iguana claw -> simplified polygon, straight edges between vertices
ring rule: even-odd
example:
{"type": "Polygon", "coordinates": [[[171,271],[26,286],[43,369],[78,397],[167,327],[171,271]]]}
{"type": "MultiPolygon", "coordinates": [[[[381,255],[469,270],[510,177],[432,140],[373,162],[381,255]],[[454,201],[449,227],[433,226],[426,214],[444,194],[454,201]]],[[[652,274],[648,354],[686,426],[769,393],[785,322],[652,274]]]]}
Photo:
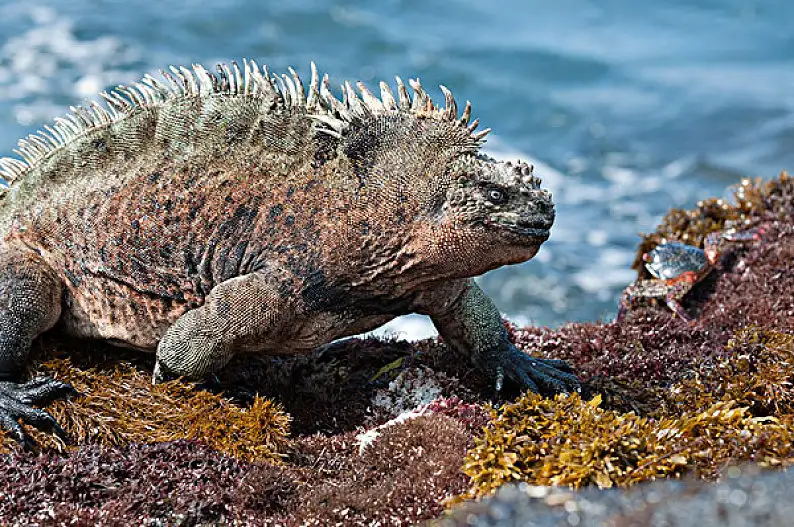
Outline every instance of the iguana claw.
{"type": "Polygon", "coordinates": [[[567,363],[561,360],[533,358],[511,345],[505,353],[493,356],[490,360],[499,360],[500,364],[490,371],[496,371],[496,392],[501,391],[505,376],[525,389],[547,396],[559,393],[581,392],[581,382],[567,363]]]}
{"type": "Polygon", "coordinates": [[[31,448],[34,443],[24,430],[19,421],[43,431],[52,432],[60,438],[66,440],[66,434],[51,414],[46,411],[34,407],[31,405],[45,405],[55,400],[70,396],[76,395],[77,391],[69,384],[46,377],[38,377],[25,383],[5,382],[0,382],[0,429],[7,433],[26,448],[31,448]]]}

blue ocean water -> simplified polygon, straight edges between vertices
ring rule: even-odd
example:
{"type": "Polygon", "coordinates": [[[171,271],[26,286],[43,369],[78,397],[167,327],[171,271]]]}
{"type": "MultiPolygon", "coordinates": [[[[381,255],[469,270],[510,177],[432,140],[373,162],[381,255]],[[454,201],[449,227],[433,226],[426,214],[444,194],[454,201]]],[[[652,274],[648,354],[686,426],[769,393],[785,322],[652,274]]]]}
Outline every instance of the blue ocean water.
{"type": "MultiPolygon", "coordinates": [[[[659,3],[628,0],[559,0],[552,2],[449,0],[435,3],[415,0],[323,1],[162,0],[155,2],[96,0],[25,0],[0,2],[0,154],[9,155],[17,139],[74,105],[117,83],[130,82],[170,64],[213,63],[251,57],[281,72],[291,65],[306,76],[312,59],[336,81],[359,79],[374,85],[381,79],[421,77],[424,86],[448,85],[460,101],[469,99],[483,125],[495,129],[484,149],[496,157],[530,159],[554,195],[559,215],[550,240],[532,262],[493,271],[479,280],[503,312],[517,321],[548,325],[613,317],[618,292],[635,276],[629,269],[640,231],[650,231],[671,206],[690,206],[703,197],[724,195],[724,188],[743,177],[770,176],[794,167],[794,34],[790,29],[794,5],[776,0],[667,0],[659,3]]],[[[415,336],[424,331],[416,319],[390,326],[415,336]]]]}

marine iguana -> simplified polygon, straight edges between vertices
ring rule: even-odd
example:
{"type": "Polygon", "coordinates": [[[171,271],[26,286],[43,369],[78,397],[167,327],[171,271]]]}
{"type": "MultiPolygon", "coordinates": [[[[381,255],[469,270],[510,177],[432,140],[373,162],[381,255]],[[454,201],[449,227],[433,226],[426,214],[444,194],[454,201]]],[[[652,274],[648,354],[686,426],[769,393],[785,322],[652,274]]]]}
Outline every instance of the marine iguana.
{"type": "Polygon", "coordinates": [[[176,376],[199,379],[224,367],[236,352],[280,354],[303,353],[337,338],[370,330],[401,314],[428,313],[444,340],[496,380],[498,390],[505,376],[525,388],[546,393],[579,390],[579,381],[564,361],[530,358],[509,341],[498,310],[471,278],[502,265],[528,261],[548,237],[554,218],[553,202],[528,164],[499,162],[478,152],[487,130],[477,132],[468,101],[460,116],[453,95],[442,86],[446,106],[436,106],[417,79],[406,85],[396,77],[397,95],[383,82],[379,98],[362,85],[343,84],[341,100],[331,93],[327,74],[321,81],[314,63],[308,91],[294,70],[278,77],[251,60],[209,72],[201,66],[177,67],[101,94],[106,104],[92,102],[19,142],[16,158],[0,158],[0,175],[7,183],[0,204],[0,427],[22,442],[28,441],[19,421],[62,434],[51,415],[32,406],[71,392],[71,386],[43,377],[22,384],[19,378],[33,339],[57,325],[69,334],[156,352],[155,382],[176,376]]]}

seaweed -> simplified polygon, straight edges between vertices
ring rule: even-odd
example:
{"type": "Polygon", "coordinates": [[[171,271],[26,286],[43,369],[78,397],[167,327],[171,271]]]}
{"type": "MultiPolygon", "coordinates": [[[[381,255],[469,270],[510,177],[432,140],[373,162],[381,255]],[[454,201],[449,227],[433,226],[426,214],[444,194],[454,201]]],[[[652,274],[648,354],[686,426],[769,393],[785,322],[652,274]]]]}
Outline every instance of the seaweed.
{"type": "Polygon", "coordinates": [[[465,498],[474,498],[489,494],[506,482],[524,481],[534,485],[564,485],[576,488],[594,484],[601,488],[632,485],[639,482],[666,477],[677,477],[690,470],[706,477],[714,477],[718,468],[729,462],[754,461],[764,465],[791,464],[794,460],[794,432],[789,425],[791,420],[752,416],[748,408],[733,401],[718,401],[699,411],[686,411],[677,416],[657,419],[602,409],[599,395],[587,402],[577,394],[559,396],[547,400],[534,394],[529,394],[495,412],[483,435],[475,439],[475,447],[468,452],[463,470],[470,477],[471,487],[465,498]]]}
{"type": "Polygon", "coordinates": [[[244,462],[222,454],[198,442],[181,440],[154,444],[131,444],[121,447],[104,447],[88,445],[66,455],[51,451],[36,455],[16,451],[4,456],[4,470],[0,472],[0,516],[4,523],[51,525],[180,525],[215,524],[234,520],[247,521],[251,516],[260,517],[280,511],[295,491],[297,485],[293,477],[279,467],[244,462]]]}
{"type": "MultiPolygon", "coordinates": [[[[48,409],[77,444],[127,445],[134,442],[149,443],[174,441],[180,439],[199,439],[219,451],[252,461],[279,461],[286,446],[289,433],[289,416],[275,402],[256,396],[248,407],[237,406],[221,395],[198,389],[195,385],[177,380],[152,387],[150,374],[125,361],[84,368],[75,367],[69,358],[54,358],[40,364],[38,373],[49,375],[72,384],[81,395],[71,400],[54,402],[48,409]]],[[[56,436],[31,429],[29,431],[40,447],[63,450],[67,447],[56,436]]],[[[6,449],[13,446],[11,438],[3,437],[3,445],[6,449]]]]}
{"type": "Polygon", "coordinates": [[[702,409],[716,401],[731,401],[738,405],[747,407],[752,415],[761,417],[765,416],[784,417],[794,414],[794,391],[791,386],[794,381],[794,335],[780,331],[764,329],[753,326],[738,330],[726,347],[727,356],[711,363],[703,364],[684,380],[664,394],[666,404],[656,412],[660,415],[677,413],[683,409],[690,410],[702,409]]]}

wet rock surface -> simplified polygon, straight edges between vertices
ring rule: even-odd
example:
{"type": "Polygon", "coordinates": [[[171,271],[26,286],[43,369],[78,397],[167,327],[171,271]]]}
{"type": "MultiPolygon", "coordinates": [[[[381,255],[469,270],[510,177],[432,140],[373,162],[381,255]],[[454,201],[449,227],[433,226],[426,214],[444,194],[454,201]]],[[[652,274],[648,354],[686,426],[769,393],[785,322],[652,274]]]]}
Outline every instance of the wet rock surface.
{"type": "Polygon", "coordinates": [[[590,489],[574,492],[560,488],[534,487],[524,484],[505,485],[492,496],[457,509],[447,518],[434,524],[443,527],[465,526],[480,527],[499,526],[546,527],[579,526],[650,527],[721,527],[790,526],[794,513],[794,501],[792,497],[794,473],[782,471],[761,472],[755,467],[731,467],[726,472],[721,482],[715,484],[694,480],[664,480],[641,484],[627,490],[606,490],[590,489]]]}

